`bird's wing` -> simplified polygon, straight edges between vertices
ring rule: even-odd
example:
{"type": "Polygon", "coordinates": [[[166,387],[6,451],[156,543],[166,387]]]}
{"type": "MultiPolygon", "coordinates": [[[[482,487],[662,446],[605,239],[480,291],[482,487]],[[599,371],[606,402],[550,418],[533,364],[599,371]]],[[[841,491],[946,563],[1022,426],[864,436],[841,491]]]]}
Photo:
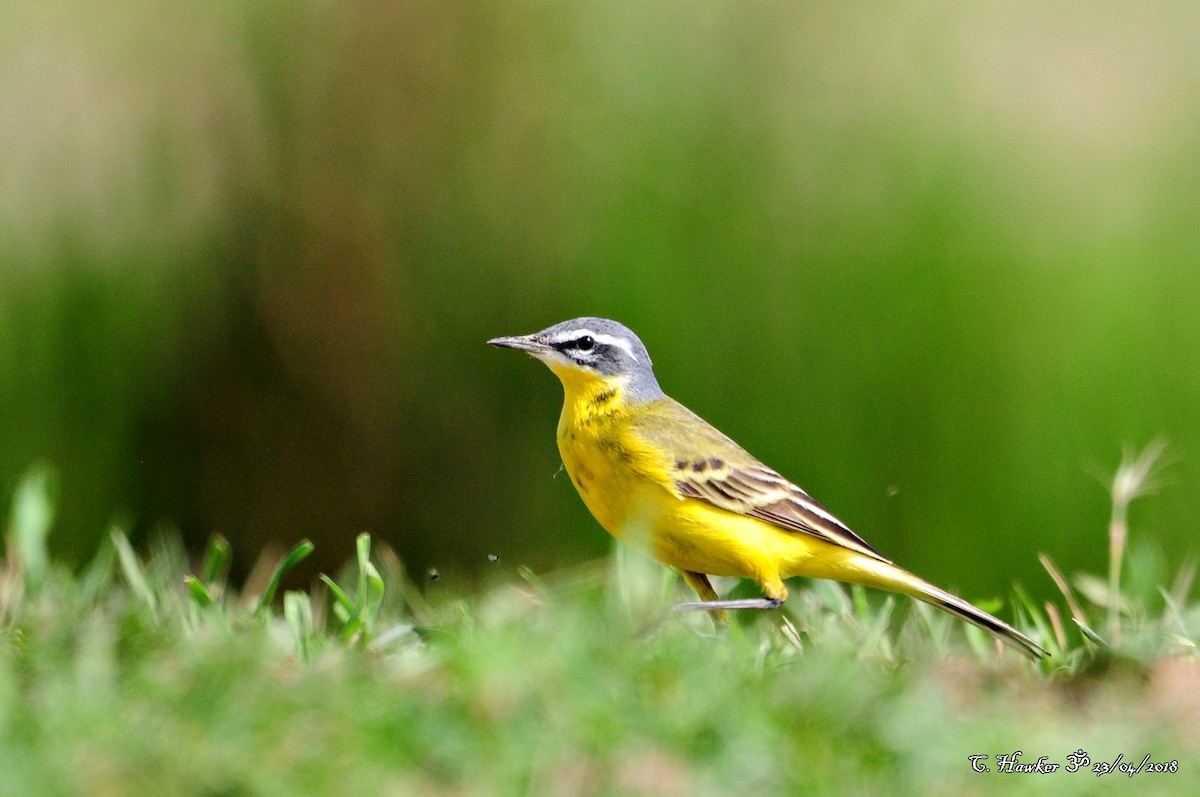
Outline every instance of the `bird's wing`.
{"type": "Polygon", "coordinates": [[[666,463],[678,495],[702,500],[728,511],[757,518],[786,530],[807,534],[886,562],[890,562],[799,487],[760,462],[725,435],[679,403],[664,396],[631,421],[631,432],[655,450],[666,453],[671,459],[666,463]]]}

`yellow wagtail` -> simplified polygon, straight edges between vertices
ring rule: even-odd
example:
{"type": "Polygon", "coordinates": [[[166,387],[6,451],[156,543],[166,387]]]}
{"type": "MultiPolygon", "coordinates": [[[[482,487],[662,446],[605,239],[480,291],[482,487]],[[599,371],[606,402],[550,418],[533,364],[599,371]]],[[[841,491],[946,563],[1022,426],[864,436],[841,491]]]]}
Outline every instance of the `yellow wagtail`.
{"type": "Polygon", "coordinates": [[[489,340],[492,345],[524,351],[544,362],[563,382],[565,397],[556,439],[567,472],[592,514],[612,536],[643,548],[660,562],[679,571],[702,600],[679,605],[680,610],[709,610],[718,622],[727,622],[726,609],[775,609],[789,595],[783,579],[794,576],[830,579],[889,590],[917,598],[976,625],[1033,657],[1048,656],[1044,649],[1006,623],[893,564],[801,489],[756,459],[720,431],[662,392],[646,349],[635,333],[615,321],[580,317],[530,335],[489,340]],[[719,600],[707,575],[746,577],[759,583],[764,599],[719,600]]]}

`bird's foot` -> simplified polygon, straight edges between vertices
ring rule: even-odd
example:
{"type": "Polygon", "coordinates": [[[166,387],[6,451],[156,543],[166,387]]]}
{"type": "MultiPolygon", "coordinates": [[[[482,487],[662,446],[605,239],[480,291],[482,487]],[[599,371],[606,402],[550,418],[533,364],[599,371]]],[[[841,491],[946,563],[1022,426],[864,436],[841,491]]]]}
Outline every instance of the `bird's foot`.
{"type": "Polygon", "coordinates": [[[766,610],[773,610],[782,606],[784,600],[769,598],[703,601],[684,602],[674,605],[670,610],[672,614],[676,613],[698,611],[735,610],[747,609],[766,610]]]}

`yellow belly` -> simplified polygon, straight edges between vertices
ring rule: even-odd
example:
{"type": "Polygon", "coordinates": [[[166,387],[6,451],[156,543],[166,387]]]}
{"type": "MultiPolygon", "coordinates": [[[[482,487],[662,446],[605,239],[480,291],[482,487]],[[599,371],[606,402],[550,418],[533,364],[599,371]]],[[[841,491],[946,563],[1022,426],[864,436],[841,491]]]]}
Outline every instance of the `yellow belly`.
{"type": "Polygon", "coordinates": [[[766,586],[792,576],[803,576],[851,581],[860,581],[862,555],[811,535],[783,529],[762,520],[729,512],[698,499],[684,498],[660,515],[654,527],[652,554],[660,561],[677,568],[711,575],[750,578],[766,586]]]}

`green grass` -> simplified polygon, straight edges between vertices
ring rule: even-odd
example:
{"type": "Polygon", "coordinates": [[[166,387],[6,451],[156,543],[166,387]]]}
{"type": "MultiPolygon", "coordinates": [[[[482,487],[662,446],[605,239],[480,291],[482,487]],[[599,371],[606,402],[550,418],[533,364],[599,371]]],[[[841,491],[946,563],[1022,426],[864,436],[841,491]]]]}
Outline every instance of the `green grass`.
{"type": "Polygon", "coordinates": [[[43,465],[30,471],[15,490],[0,578],[0,795],[432,795],[1015,794],[1182,793],[1200,765],[1200,663],[1195,655],[1200,609],[1187,601],[1189,569],[1170,587],[1142,589],[1144,556],[1129,556],[1128,590],[1110,594],[1106,578],[1063,581],[1063,606],[1018,596],[1015,607],[993,607],[1054,651],[1053,659],[1037,664],[998,647],[977,630],[918,604],[824,582],[805,584],[780,613],[743,613],[726,633],[715,634],[705,617],[667,614],[683,588],[637,555],[618,552],[608,562],[542,577],[498,561],[487,585],[459,589],[450,577],[418,585],[408,579],[395,556],[360,535],[356,560],[334,579],[324,576],[308,590],[277,592],[284,573],[312,550],[306,542],[260,563],[240,593],[226,584],[230,549],[217,537],[194,562],[168,534],[138,554],[118,527],[88,567],[72,574],[45,556],[57,495],[54,473],[43,465]],[[1075,773],[997,773],[996,755],[1021,751],[1021,763],[1066,763],[1076,750],[1086,751],[1090,763],[1075,773]],[[1178,772],[1096,775],[1092,764],[1119,756],[1134,763],[1176,761],[1178,772]],[[987,755],[988,774],[972,771],[970,755],[987,755]]]}

